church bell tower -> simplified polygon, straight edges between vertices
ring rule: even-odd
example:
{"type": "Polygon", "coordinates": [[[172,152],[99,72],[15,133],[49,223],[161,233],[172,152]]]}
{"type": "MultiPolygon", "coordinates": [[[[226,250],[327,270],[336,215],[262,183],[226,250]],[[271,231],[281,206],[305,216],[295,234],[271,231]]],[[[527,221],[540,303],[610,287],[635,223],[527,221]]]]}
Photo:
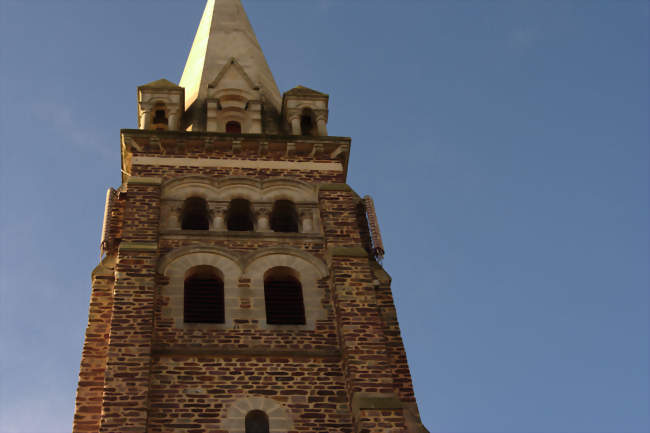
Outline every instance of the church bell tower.
{"type": "Polygon", "coordinates": [[[73,433],[426,433],[419,416],[390,288],[391,279],[379,263],[384,251],[371,198],[361,198],[346,182],[351,139],[328,135],[329,95],[299,85],[283,94],[278,89],[240,0],[208,0],[179,85],[163,79],[138,87],[138,129],[121,130],[121,187],[108,190],[101,245],[102,261],[92,273],[92,292],[76,400],[73,433]]]}

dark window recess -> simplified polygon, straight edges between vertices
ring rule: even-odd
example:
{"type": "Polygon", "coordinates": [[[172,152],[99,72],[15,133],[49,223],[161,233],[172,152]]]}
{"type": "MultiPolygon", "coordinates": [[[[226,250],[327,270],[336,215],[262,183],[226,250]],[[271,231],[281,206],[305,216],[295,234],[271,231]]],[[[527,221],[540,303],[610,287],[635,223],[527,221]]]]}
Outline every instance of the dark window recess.
{"type": "Polygon", "coordinates": [[[224,286],[222,281],[215,277],[197,276],[188,278],[185,282],[184,305],[184,321],[187,323],[224,323],[224,286]]]}
{"type": "Polygon", "coordinates": [[[207,202],[201,198],[194,197],[186,200],[183,206],[181,228],[184,230],[209,230],[209,214],[207,202]]]}
{"type": "Polygon", "coordinates": [[[241,134],[242,130],[241,125],[239,122],[233,121],[231,121],[226,123],[226,133],[237,134],[241,134]]]}
{"type": "Polygon", "coordinates": [[[153,123],[156,124],[167,124],[168,122],[164,110],[156,110],[155,113],[153,123]]]}
{"type": "Polygon", "coordinates": [[[231,201],[228,212],[227,225],[228,230],[233,231],[253,231],[254,229],[253,221],[250,203],[246,200],[240,199],[236,199],[231,201]]]}
{"type": "Polygon", "coordinates": [[[265,297],[267,321],[268,324],[293,325],[305,324],[305,315],[301,284],[294,277],[288,277],[276,278],[271,277],[265,281],[265,297]]]}
{"type": "Polygon", "coordinates": [[[293,202],[286,200],[279,200],[275,202],[271,216],[270,223],[271,229],[276,232],[298,232],[298,216],[293,202]]]}
{"type": "Polygon", "coordinates": [[[309,136],[313,135],[313,124],[312,117],[309,115],[302,115],[301,118],[301,131],[303,136],[309,136]]]}
{"type": "Polygon", "coordinates": [[[269,433],[269,421],[268,417],[264,411],[258,410],[254,410],[249,412],[246,416],[245,421],[245,433],[269,433]]]}

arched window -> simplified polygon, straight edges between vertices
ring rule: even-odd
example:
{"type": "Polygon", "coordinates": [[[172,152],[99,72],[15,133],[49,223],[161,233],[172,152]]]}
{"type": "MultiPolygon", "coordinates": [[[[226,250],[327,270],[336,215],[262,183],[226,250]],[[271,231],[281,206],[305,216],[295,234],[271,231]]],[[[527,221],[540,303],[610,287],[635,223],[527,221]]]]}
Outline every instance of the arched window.
{"type": "Polygon", "coordinates": [[[198,266],[189,270],[186,274],[184,288],[184,323],[224,323],[224,287],[223,280],[218,271],[214,268],[210,266],[198,266]]]}
{"type": "Polygon", "coordinates": [[[245,418],[245,433],[269,433],[269,421],[268,417],[264,411],[258,410],[253,410],[248,413],[245,418]]]}
{"type": "Polygon", "coordinates": [[[241,125],[239,122],[235,121],[228,121],[226,125],[226,133],[237,134],[241,134],[242,130],[241,125]]]}
{"type": "Polygon", "coordinates": [[[166,109],[164,104],[158,102],[153,109],[154,115],[152,123],[152,128],[156,130],[168,130],[168,119],[166,115],[166,109]]]}
{"type": "Polygon", "coordinates": [[[208,205],[205,199],[198,197],[192,197],[185,200],[182,210],[182,217],[181,228],[184,230],[209,230],[209,214],[208,205]]]}
{"type": "Polygon", "coordinates": [[[311,110],[305,110],[302,114],[300,119],[301,133],[304,136],[310,136],[314,135],[314,122],[311,110]]]}
{"type": "Polygon", "coordinates": [[[270,220],[271,229],[276,232],[298,232],[298,217],[294,203],[288,200],[277,200],[274,204],[270,220]]]}
{"type": "Polygon", "coordinates": [[[235,199],[230,202],[227,215],[227,228],[231,231],[254,231],[253,217],[250,202],[244,199],[235,199]]]}
{"type": "Polygon", "coordinates": [[[292,269],[284,267],[276,267],[266,272],[264,280],[265,299],[267,324],[290,325],[298,325],[305,324],[305,314],[302,290],[302,287],[296,273],[292,269]]]}

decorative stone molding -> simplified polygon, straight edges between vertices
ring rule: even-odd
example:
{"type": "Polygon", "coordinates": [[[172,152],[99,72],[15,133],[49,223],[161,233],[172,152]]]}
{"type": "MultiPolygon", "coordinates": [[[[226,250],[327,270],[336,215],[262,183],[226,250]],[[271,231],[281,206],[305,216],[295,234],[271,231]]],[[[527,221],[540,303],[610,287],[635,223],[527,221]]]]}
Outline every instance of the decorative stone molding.
{"type": "Polygon", "coordinates": [[[259,329],[276,329],[315,330],[316,321],[326,319],[327,311],[323,304],[325,293],[320,282],[328,276],[328,267],[322,260],[299,249],[288,247],[278,247],[262,249],[249,254],[235,254],[216,247],[200,246],[189,246],[176,249],[162,257],[158,265],[158,272],[169,279],[169,283],[161,287],[161,295],[170,301],[163,311],[163,318],[173,318],[176,327],[182,329],[210,328],[217,329],[234,329],[236,319],[247,319],[257,321],[259,329]],[[225,303],[225,324],[184,324],[183,317],[184,280],[187,271],[192,267],[206,265],[216,268],[223,275],[225,303]],[[287,267],[296,272],[302,287],[306,321],[306,325],[267,325],[264,294],[264,274],[269,270],[276,267],[287,267]],[[240,308],[241,297],[249,300],[250,308],[240,308]],[[240,279],[250,279],[249,287],[244,287],[239,284],[240,279]]]}
{"type": "Polygon", "coordinates": [[[259,232],[270,232],[269,216],[274,202],[278,200],[288,200],[294,203],[297,209],[310,209],[312,213],[306,213],[300,222],[302,228],[301,233],[311,233],[320,232],[320,216],[318,210],[318,187],[297,180],[284,178],[271,178],[264,180],[236,177],[229,177],[217,179],[205,176],[190,176],[172,180],[163,184],[161,192],[162,199],[161,208],[161,231],[180,229],[180,221],[179,214],[176,210],[180,208],[184,200],[191,197],[199,197],[205,199],[213,213],[211,215],[211,231],[222,231],[226,230],[223,213],[232,199],[244,199],[251,202],[257,219],[255,226],[259,232]]]}
{"type": "Polygon", "coordinates": [[[257,219],[257,231],[262,232],[267,232],[271,231],[270,227],[270,223],[269,221],[271,213],[271,208],[267,206],[262,207],[260,206],[255,206],[255,215],[257,219]]]}
{"type": "Polygon", "coordinates": [[[222,417],[222,429],[232,433],[245,433],[245,419],[247,414],[254,410],[258,410],[263,411],[269,418],[269,433],[285,433],[293,429],[293,423],[289,413],[288,408],[273,399],[260,397],[245,397],[235,401],[225,408],[225,416],[222,417]]]}
{"type": "Polygon", "coordinates": [[[180,256],[165,267],[163,275],[169,278],[169,283],[161,287],[161,295],[169,299],[169,303],[163,310],[163,317],[172,318],[177,328],[185,329],[204,328],[228,329],[233,327],[233,311],[239,307],[239,298],[237,284],[241,271],[238,261],[221,250],[217,254],[214,249],[194,248],[192,253],[180,256]],[[189,324],[184,322],[184,285],[187,271],[197,266],[209,266],[217,269],[222,276],[224,285],[225,324],[189,324]]]}
{"type": "Polygon", "coordinates": [[[211,229],[215,231],[222,231],[226,230],[226,226],[225,221],[227,210],[227,205],[223,204],[217,205],[211,205],[209,209],[210,215],[212,218],[212,224],[211,229]]]}
{"type": "Polygon", "coordinates": [[[305,208],[303,207],[298,210],[299,215],[301,224],[302,232],[305,233],[309,233],[313,232],[314,223],[313,225],[314,219],[315,209],[310,207],[311,208],[305,208]]]}

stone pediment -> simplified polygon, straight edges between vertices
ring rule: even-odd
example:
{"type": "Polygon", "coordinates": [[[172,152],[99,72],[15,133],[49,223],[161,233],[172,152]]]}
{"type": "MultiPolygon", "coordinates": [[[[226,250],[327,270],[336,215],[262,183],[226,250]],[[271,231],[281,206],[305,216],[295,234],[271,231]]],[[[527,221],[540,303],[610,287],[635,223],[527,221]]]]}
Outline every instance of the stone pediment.
{"type": "Polygon", "coordinates": [[[329,95],[300,85],[286,92],[284,96],[310,97],[328,98],[329,95]]]}
{"type": "Polygon", "coordinates": [[[226,88],[231,89],[238,89],[246,91],[259,91],[259,86],[254,83],[254,82],[235,58],[231,58],[229,62],[224,66],[212,82],[209,83],[208,88],[213,90],[226,88]]]}
{"type": "Polygon", "coordinates": [[[163,78],[138,87],[140,89],[170,89],[179,90],[183,89],[183,88],[163,78]]]}

